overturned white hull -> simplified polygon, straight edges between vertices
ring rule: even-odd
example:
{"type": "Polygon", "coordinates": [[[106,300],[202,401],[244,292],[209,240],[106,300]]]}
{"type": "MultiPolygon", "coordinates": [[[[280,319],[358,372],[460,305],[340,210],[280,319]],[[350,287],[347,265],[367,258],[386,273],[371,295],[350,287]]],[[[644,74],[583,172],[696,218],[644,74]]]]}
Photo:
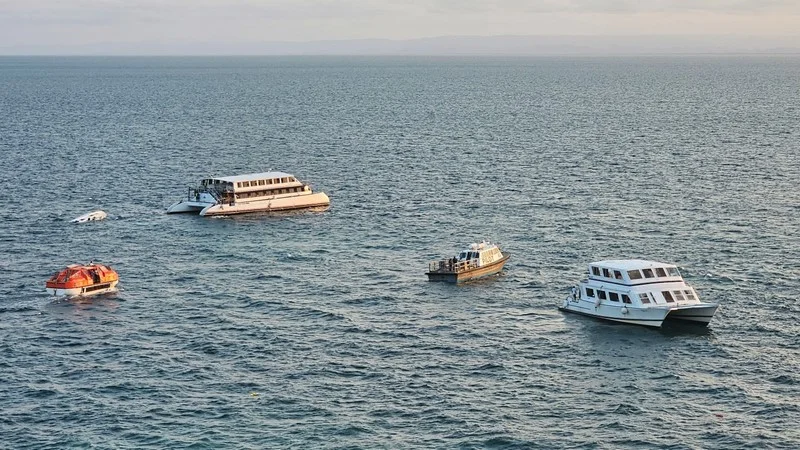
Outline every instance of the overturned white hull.
{"type": "Polygon", "coordinates": [[[71,220],[72,223],[82,223],[92,221],[98,221],[103,220],[107,218],[107,213],[101,210],[97,210],[83,215],[71,220]]]}

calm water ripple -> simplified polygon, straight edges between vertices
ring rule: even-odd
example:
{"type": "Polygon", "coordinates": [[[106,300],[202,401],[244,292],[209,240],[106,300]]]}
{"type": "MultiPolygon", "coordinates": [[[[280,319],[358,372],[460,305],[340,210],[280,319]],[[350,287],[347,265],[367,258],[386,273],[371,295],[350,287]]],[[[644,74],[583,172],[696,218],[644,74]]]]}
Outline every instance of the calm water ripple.
{"type": "Polygon", "coordinates": [[[0,152],[0,189],[7,194],[0,245],[0,435],[1,448],[676,448],[799,448],[800,204],[795,190],[800,174],[800,59],[795,57],[557,58],[252,58],[0,58],[0,152]],[[677,327],[656,330],[614,325],[558,312],[556,307],[591,261],[607,258],[644,258],[675,262],[704,299],[722,303],[709,328],[677,327]],[[287,170],[331,195],[330,211],[208,219],[188,215],[166,216],[163,209],[200,177],[266,170],[287,170]],[[503,276],[463,286],[427,283],[426,262],[484,237],[497,241],[514,254],[503,276]],[[60,266],[90,260],[112,264],[121,273],[121,293],[82,301],[54,301],[45,294],[42,282],[60,266]],[[98,207],[111,214],[107,221],[74,225],[68,220],[98,207]]]}

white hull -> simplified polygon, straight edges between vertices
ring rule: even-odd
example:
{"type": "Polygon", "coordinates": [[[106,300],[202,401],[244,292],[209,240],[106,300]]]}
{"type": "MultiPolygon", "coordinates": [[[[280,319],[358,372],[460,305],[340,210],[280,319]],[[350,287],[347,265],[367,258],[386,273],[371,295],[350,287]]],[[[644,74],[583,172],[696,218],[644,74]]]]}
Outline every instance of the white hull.
{"type": "Polygon", "coordinates": [[[693,322],[701,324],[708,324],[713,317],[718,307],[718,304],[710,303],[703,303],[705,304],[681,306],[676,309],[671,310],[666,320],[677,320],[693,322]]]}
{"type": "Polygon", "coordinates": [[[203,202],[199,201],[183,201],[173,204],[167,209],[168,213],[196,212],[203,216],[213,216],[260,212],[280,211],[329,206],[330,202],[329,197],[323,192],[308,194],[301,194],[289,196],[263,199],[241,200],[231,204],[203,202]]]}
{"type": "Polygon", "coordinates": [[[577,301],[568,298],[559,309],[566,311],[573,312],[598,318],[618,322],[653,327],[661,327],[670,310],[666,308],[640,308],[628,306],[625,307],[613,305],[607,305],[601,304],[597,306],[594,302],[581,299],[577,301]]]}
{"type": "Polygon", "coordinates": [[[576,301],[571,298],[567,298],[559,309],[602,319],[618,322],[653,327],[661,327],[664,321],[681,320],[706,325],[710,322],[717,309],[718,305],[713,303],[706,303],[694,305],[685,305],[668,307],[649,307],[645,308],[637,307],[600,304],[583,299],[576,301]]]}
{"type": "Polygon", "coordinates": [[[47,293],[54,296],[61,297],[65,296],[68,297],[86,297],[104,294],[108,293],[117,292],[117,287],[118,281],[107,283],[102,284],[108,284],[108,286],[100,289],[92,289],[92,286],[80,288],[63,289],[51,288],[46,288],[47,293]]]}
{"type": "Polygon", "coordinates": [[[83,215],[70,221],[73,223],[82,223],[90,221],[98,221],[103,220],[107,218],[107,213],[101,210],[97,210],[83,215]]]}

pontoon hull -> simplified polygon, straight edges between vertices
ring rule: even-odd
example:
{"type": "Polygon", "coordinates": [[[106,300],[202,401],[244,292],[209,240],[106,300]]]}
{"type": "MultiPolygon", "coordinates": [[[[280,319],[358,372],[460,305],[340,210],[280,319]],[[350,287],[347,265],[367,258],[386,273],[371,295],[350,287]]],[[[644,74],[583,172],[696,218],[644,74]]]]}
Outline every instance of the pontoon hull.
{"type": "Polygon", "coordinates": [[[167,214],[178,213],[189,213],[191,212],[198,213],[208,206],[212,206],[214,204],[210,203],[189,201],[182,201],[175,203],[167,208],[167,214]]]}
{"type": "Polygon", "coordinates": [[[228,215],[257,212],[267,212],[282,211],[320,207],[326,207],[330,205],[329,197],[323,192],[287,197],[277,198],[269,200],[261,200],[249,202],[241,201],[231,204],[216,204],[205,207],[198,213],[202,216],[213,216],[228,215]]]}
{"type": "Polygon", "coordinates": [[[569,298],[558,308],[563,311],[571,312],[610,321],[658,328],[662,326],[664,321],[679,320],[691,321],[698,324],[707,325],[713,316],[718,304],[683,305],[671,308],[654,307],[642,308],[627,306],[597,305],[593,302],[582,299],[576,301],[569,298]]]}
{"type": "Polygon", "coordinates": [[[691,305],[679,307],[678,309],[671,310],[666,319],[667,321],[677,320],[690,322],[698,324],[707,325],[713,317],[718,307],[718,304],[703,304],[699,305],[691,305]]]}
{"type": "Polygon", "coordinates": [[[324,192],[299,195],[262,200],[245,201],[241,200],[233,203],[213,203],[183,200],[174,204],[167,208],[167,213],[197,213],[202,216],[216,216],[260,212],[282,211],[320,207],[326,207],[330,205],[330,199],[324,192]]]}

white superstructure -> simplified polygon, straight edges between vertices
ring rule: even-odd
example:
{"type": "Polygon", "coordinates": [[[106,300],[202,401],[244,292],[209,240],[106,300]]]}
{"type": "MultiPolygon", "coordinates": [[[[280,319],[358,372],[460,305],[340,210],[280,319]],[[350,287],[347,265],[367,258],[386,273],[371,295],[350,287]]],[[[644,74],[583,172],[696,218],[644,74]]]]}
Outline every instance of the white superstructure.
{"type": "Polygon", "coordinates": [[[310,186],[296,179],[293,175],[282,172],[266,172],[243,175],[202,179],[199,187],[189,189],[187,197],[167,208],[167,213],[197,212],[202,216],[225,215],[264,211],[276,211],[329,206],[330,200],[324,192],[313,192],[310,186]]]}
{"type": "Polygon", "coordinates": [[[665,320],[682,320],[707,325],[715,314],[718,304],[701,302],[695,290],[685,283],[676,266],[659,262],[642,260],[607,260],[590,263],[588,277],[572,289],[572,293],[559,309],[614,321],[656,327],[660,327],[665,320]]]}

